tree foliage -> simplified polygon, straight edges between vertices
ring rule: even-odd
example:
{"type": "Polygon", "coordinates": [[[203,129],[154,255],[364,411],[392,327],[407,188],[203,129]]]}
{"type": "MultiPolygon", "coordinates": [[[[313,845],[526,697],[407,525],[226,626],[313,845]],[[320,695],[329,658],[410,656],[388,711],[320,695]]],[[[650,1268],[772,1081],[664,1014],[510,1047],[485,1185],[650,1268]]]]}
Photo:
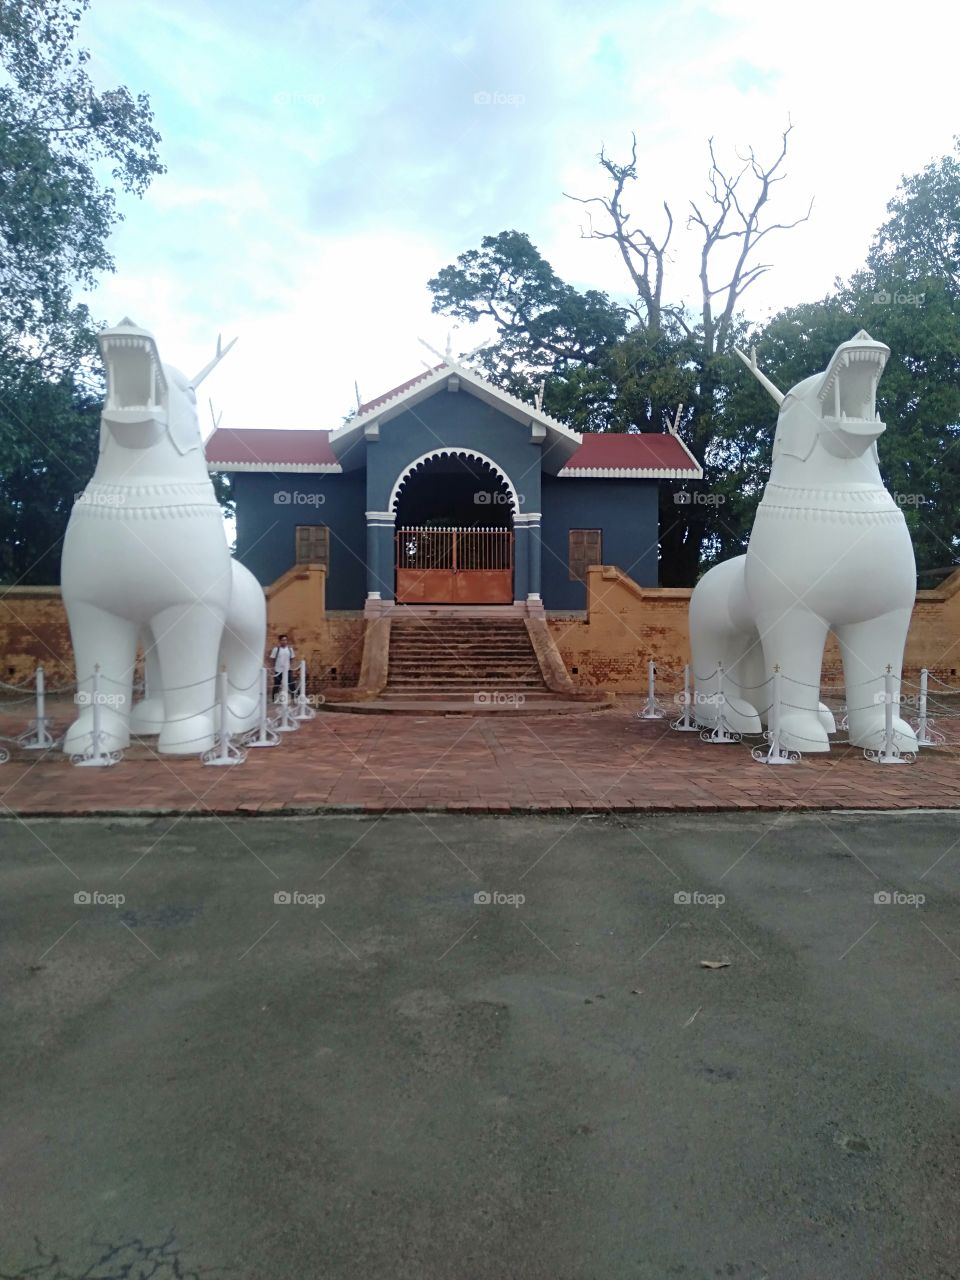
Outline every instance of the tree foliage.
{"type": "Polygon", "coordinates": [[[787,230],[810,215],[780,224],[765,217],[774,187],[782,180],[790,128],[786,128],[778,156],[764,165],[750,149],[729,173],[720,163],[711,139],[706,199],[691,202],[687,226],[699,236],[698,308],[691,310],[672,302],[669,247],[678,221],[667,203],[660,229],[635,226],[628,208],[628,191],[640,176],[635,142],[624,164],[601,152],[599,159],[609,187],[607,194],[578,199],[586,211],[585,237],[614,242],[624,265],[633,301],[623,308],[597,292],[580,294],[558,278],[527,237],[515,231],[488,238],[431,281],[435,309],[468,321],[490,316],[497,326],[498,342],[480,357],[487,374],[516,393],[529,396],[541,378],[546,380],[544,407],[582,430],[663,431],[681,406],[680,433],[704,467],[704,481],[688,488],[709,492],[711,503],[676,503],[668,486],[661,485],[661,581],[666,585],[692,584],[705,566],[744,550],[769,469],[777,406],[734,357],[733,346],[754,343],[763,369],[784,390],[825,367],[836,347],[862,327],[891,347],[892,357],[879,388],[878,409],[890,428],[880,440],[881,470],[910,524],[921,571],[949,565],[957,558],[960,485],[960,150],[903,180],[859,272],[824,299],[787,308],[764,325],[751,325],[743,310],[744,293],[772,264],[757,257],[758,246],[774,231],[787,230]]]}
{"type": "MultiPolygon", "coordinates": [[[[711,138],[706,198],[691,202],[686,224],[700,242],[699,309],[694,313],[668,298],[669,253],[677,219],[665,201],[663,226],[657,229],[636,225],[628,208],[629,191],[640,179],[635,136],[629,157],[621,163],[602,150],[598,158],[609,189],[603,196],[573,197],[585,210],[584,238],[614,242],[625,268],[633,300],[624,308],[594,290],[581,294],[559,279],[526,236],[514,231],[483,239],[480,250],[468,251],[430,282],[436,310],[468,321],[490,316],[497,326],[498,343],[481,357],[486,373],[519,395],[542,377],[546,382],[544,406],[579,429],[626,431],[662,431],[673,421],[705,471],[703,488],[716,486],[713,444],[721,429],[729,352],[745,326],[738,307],[745,291],[771,267],[755,255],[769,234],[797,224],[770,222],[765,214],[785,162],[791,126],[782,135],[780,151],[770,163],[762,163],[751,148],[730,170],[722,166],[711,138]]],[[[676,504],[667,486],[661,486],[661,581],[670,586],[694,581],[705,545],[716,538],[717,508],[699,503],[676,504]]]]}
{"type": "Polygon", "coordinates": [[[0,516],[6,545],[0,566],[5,581],[48,582],[58,579],[59,545],[75,492],[88,480],[96,458],[98,426],[90,416],[101,390],[94,321],[87,307],[74,302],[76,288],[92,289],[101,274],[114,268],[108,238],[122,216],[117,204],[117,191],[140,195],[162,169],[149,99],[122,86],[98,91],[87,72],[89,54],[76,44],[79,24],[90,0],[0,0],[0,224],[0,470],[3,506],[0,516]]]}

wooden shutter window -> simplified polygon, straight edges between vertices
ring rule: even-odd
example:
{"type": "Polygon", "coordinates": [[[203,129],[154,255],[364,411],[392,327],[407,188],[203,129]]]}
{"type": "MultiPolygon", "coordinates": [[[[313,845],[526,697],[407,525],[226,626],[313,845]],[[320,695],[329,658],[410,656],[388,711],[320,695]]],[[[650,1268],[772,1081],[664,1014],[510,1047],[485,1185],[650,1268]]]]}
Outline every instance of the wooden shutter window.
{"type": "Polygon", "coordinates": [[[586,581],[588,567],[602,563],[602,531],[598,529],[569,529],[569,577],[571,581],[586,581]]]}
{"type": "Polygon", "coordinates": [[[296,564],[318,564],[329,572],[329,530],[327,526],[319,525],[296,526],[296,564]]]}

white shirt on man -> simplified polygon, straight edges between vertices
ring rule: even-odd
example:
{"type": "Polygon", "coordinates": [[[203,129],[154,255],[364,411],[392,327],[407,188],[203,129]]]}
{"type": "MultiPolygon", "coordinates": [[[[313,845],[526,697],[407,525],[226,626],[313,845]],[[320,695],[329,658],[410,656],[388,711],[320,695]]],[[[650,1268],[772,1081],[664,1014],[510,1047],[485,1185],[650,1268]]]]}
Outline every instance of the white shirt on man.
{"type": "Polygon", "coordinates": [[[292,646],[286,645],[276,645],[272,650],[270,656],[274,663],[274,670],[276,673],[289,672],[290,671],[295,652],[292,646]]]}

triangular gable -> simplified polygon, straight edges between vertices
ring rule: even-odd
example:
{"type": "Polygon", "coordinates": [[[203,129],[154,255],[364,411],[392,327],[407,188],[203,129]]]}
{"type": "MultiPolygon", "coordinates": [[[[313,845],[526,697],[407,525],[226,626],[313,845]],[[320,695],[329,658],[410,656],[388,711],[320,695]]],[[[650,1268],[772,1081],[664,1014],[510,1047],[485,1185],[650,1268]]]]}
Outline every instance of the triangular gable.
{"type": "Polygon", "coordinates": [[[523,425],[531,427],[550,445],[557,446],[562,457],[571,457],[582,441],[582,436],[557,419],[505,391],[448,357],[443,363],[404,383],[388,393],[362,405],[358,414],[330,434],[330,444],[338,453],[366,430],[375,424],[382,425],[421,402],[449,388],[471,394],[523,425]]]}

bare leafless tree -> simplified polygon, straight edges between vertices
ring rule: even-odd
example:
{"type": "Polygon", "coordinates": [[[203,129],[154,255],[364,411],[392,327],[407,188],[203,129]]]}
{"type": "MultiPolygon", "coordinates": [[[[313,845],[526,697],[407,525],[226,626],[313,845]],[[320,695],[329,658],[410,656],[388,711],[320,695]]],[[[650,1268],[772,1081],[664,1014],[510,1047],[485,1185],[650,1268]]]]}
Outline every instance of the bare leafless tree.
{"type": "Polygon", "coordinates": [[[776,185],[787,175],[782,171],[793,126],[789,121],[782,134],[780,151],[771,164],[763,165],[751,146],[745,155],[736,154],[741,167],[727,173],[718,161],[713,137],[708,140],[710,162],[707,193],[709,204],[692,201],[687,226],[701,230],[700,273],[701,316],[691,319],[681,306],[663,303],[667,252],[676,222],[668,202],[663,202],[667,225],[659,239],[647,229],[633,225],[623,199],[629,183],[638,181],[636,134],[632,136],[629,162],[617,164],[603,148],[597,158],[613,184],[609,195],[586,198],[564,194],[588,208],[587,224],[580,229],[584,238],[615,242],[638,298],[631,308],[639,323],[653,330],[661,329],[665,317],[672,319],[691,337],[699,319],[702,323],[703,354],[706,360],[729,348],[732,328],[743,292],[773,266],[770,262],[752,263],[751,258],[760,241],[775,231],[792,229],[810,218],[813,200],[804,215],[791,222],[762,225],[762,215],[776,185]],[[714,286],[711,277],[711,259],[726,242],[735,248],[727,282],[714,286]],[[598,206],[604,213],[606,226],[595,226],[591,206],[598,206]]]}

